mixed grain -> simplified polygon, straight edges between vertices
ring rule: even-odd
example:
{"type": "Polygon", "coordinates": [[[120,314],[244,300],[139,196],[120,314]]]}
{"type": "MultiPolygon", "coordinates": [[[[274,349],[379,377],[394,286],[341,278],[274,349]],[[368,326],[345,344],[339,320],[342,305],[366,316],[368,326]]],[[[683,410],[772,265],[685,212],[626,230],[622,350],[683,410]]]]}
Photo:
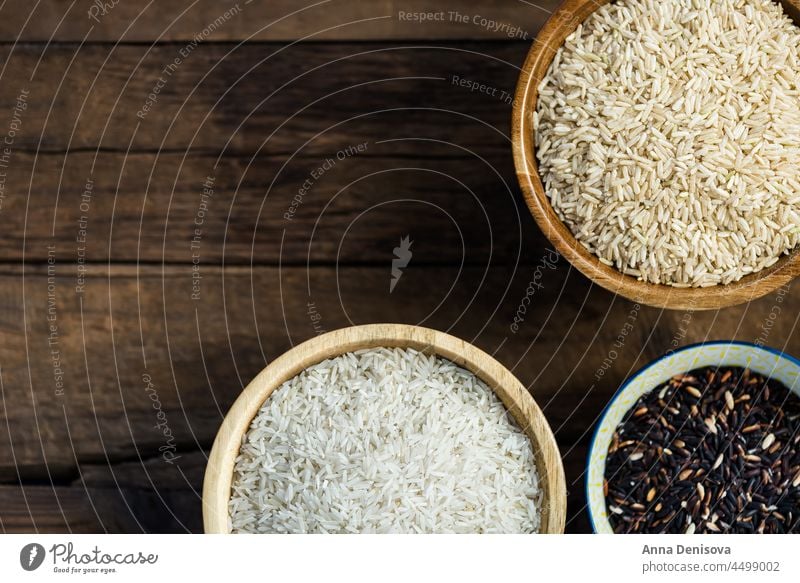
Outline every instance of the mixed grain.
{"type": "Polygon", "coordinates": [[[698,369],[675,377],[640,398],[614,432],[606,463],[604,489],[609,519],[616,533],[800,533],[800,398],[780,382],[746,369],[722,367],[698,369]]]}

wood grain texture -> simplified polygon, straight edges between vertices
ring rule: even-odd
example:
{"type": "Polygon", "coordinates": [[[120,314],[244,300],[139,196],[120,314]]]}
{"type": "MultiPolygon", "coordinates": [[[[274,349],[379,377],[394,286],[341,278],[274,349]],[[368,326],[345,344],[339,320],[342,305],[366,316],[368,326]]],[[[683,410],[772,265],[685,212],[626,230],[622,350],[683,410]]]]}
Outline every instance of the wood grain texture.
{"type": "MultiPolygon", "coordinates": [[[[168,440],[156,426],[159,409],[166,413],[177,450],[209,447],[225,411],[257,372],[292,345],[314,336],[317,331],[380,320],[389,311],[402,323],[430,325],[473,340],[486,351],[494,352],[529,385],[542,368],[561,379],[573,368],[561,359],[550,363],[544,353],[527,354],[534,337],[555,344],[558,334],[538,328],[554,316],[545,300],[574,298],[579,307],[591,289],[566,284],[567,273],[547,269],[548,284],[538,292],[536,316],[532,307],[516,334],[509,329],[532,274],[532,268],[426,267],[410,265],[392,294],[389,290],[391,261],[383,267],[279,268],[201,268],[200,301],[192,300],[192,270],[190,266],[104,268],[97,266],[90,274],[83,293],[75,294],[75,271],[56,266],[53,284],[59,355],[63,363],[63,394],[57,394],[48,328],[48,278],[45,266],[35,268],[7,267],[2,286],[2,336],[0,352],[7,433],[0,433],[0,478],[10,480],[72,477],[77,464],[153,457],[168,440]],[[154,392],[142,378],[149,374],[154,392]]],[[[561,384],[547,382],[533,392],[536,399],[555,397],[561,384]]]]}
{"type": "MultiPolygon", "coordinates": [[[[538,173],[533,126],[533,114],[536,108],[539,84],[545,76],[557,50],[586,17],[611,0],[566,0],[541,30],[524,63],[517,88],[512,117],[512,141],[518,179],[531,212],[538,225],[557,250],[579,270],[599,285],[632,300],[655,306],[681,310],[690,309],[696,310],[717,309],[750,301],[771,293],[800,275],[800,252],[796,251],[782,258],[774,266],[744,277],[735,283],[705,288],[682,288],[643,282],[601,262],[597,257],[577,241],[569,229],[557,216],[550,203],[538,173]]],[[[800,0],[782,0],[782,4],[800,24],[800,0]]]]}
{"type": "Polygon", "coordinates": [[[554,0],[523,1],[485,0],[478,5],[466,0],[448,0],[434,4],[421,0],[383,0],[367,2],[340,0],[310,0],[303,2],[288,0],[198,0],[176,0],[152,2],[95,2],[91,0],[52,0],[36,4],[20,0],[8,0],[0,10],[0,42],[19,41],[46,41],[53,36],[60,41],[80,41],[84,39],[95,42],[189,41],[197,36],[210,41],[280,41],[304,39],[319,40],[491,39],[505,40],[512,36],[531,39],[558,2],[554,0]],[[411,15],[423,13],[433,16],[422,20],[411,15]]]}
{"type": "Polygon", "coordinates": [[[243,388],[265,365],[301,341],[344,326],[392,320],[451,332],[485,350],[517,376],[539,405],[552,428],[563,456],[568,494],[567,532],[588,532],[582,476],[593,424],[616,388],[633,371],[672,347],[708,339],[756,340],[800,355],[796,330],[800,299],[789,285],[752,303],[717,312],[663,311],[634,304],[595,285],[550,252],[517,193],[510,153],[511,96],[532,38],[557,2],[491,1],[480,4],[451,0],[432,9],[465,13],[470,21],[404,22],[397,12],[431,9],[423,1],[325,2],[278,21],[301,6],[287,0],[254,2],[206,34],[202,31],[235,2],[198,2],[119,3],[95,22],[88,19],[90,0],[55,0],[38,4],[8,0],[0,10],[0,104],[0,139],[14,133],[0,194],[0,426],[0,532],[201,532],[200,494],[207,455],[224,416],[243,388]],[[317,178],[290,221],[282,216],[298,188],[331,156],[365,142],[368,149],[339,161],[317,178]],[[391,256],[399,236],[414,237],[414,257],[394,292],[389,294],[391,256]],[[215,177],[196,271],[190,242],[205,179],[215,177]],[[90,179],[93,190],[87,214],[85,283],[80,291],[78,254],[82,196],[90,179]],[[527,37],[494,31],[470,20],[477,15],[518,26],[527,37]],[[25,109],[14,112],[19,96],[26,95],[25,109]]]}
{"type": "Polygon", "coordinates": [[[143,262],[225,264],[363,264],[386,263],[402,237],[410,235],[417,258],[428,263],[456,265],[530,261],[522,248],[545,243],[519,195],[509,156],[482,157],[453,147],[451,157],[397,154],[391,143],[370,145],[367,153],[339,160],[325,156],[235,158],[222,158],[163,153],[81,152],[41,155],[17,152],[5,178],[6,195],[0,214],[5,225],[0,250],[4,261],[44,262],[53,243],[59,263],[143,262]],[[211,175],[212,194],[204,198],[204,185],[211,175]]]}
{"type": "Polygon", "coordinates": [[[54,533],[94,533],[106,531],[97,516],[84,492],[69,487],[31,486],[4,486],[0,487],[0,530],[3,534],[36,532],[41,534],[54,533]]]}
{"type": "MultiPolygon", "coordinates": [[[[510,100],[529,43],[466,42],[452,45],[425,43],[401,43],[201,44],[187,53],[182,45],[22,44],[0,46],[0,60],[3,64],[0,102],[7,104],[0,120],[0,135],[4,135],[18,97],[27,90],[27,103],[13,141],[13,151],[60,151],[75,149],[161,152],[172,149],[188,156],[204,152],[234,154],[310,155],[324,157],[365,142],[414,138],[444,141],[469,148],[481,145],[480,152],[508,153],[510,100]]],[[[430,141],[424,146],[408,141],[396,143],[395,152],[454,155],[451,146],[430,141]]]]}
{"type": "MultiPolygon", "coordinates": [[[[800,297],[789,287],[753,303],[716,312],[664,311],[637,305],[602,290],[568,267],[563,258],[550,265],[495,268],[415,266],[413,259],[393,293],[389,294],[390,262],[374,267],[254,268],[202,268],[201,301],[191,301],[191,266],[97,266],[89,276],[83,296],[75,295],[73,270],[56,265],[55,290],[60,355],[63,359],[64,395],[55,395],[53,364],[48,339],[47,266],[3,266],[0,281],[0,360],[2,364],[2,423],[7,429],[0,433],[0,482],[56,483],[60,488],[76,482],[85,465],[113,468],[124,462],[132,492],[143,488],[143,478],[131,470],[144,465],[155,478],[144,490],[154,497],[160,489],[170,489],[182,472],[195,475],[191,486],[199,489],[198,462],[186,456],[210,447],[224,415],[242,389],[268,362],[299,342],[342,326],[380,321],[390,312],[398,321],[452,332],[493,355],[525,384],[542,409],[564,454],[569,498],[568,531],[585,529],[582,472],[593,424],[614,391],[629,374],[667,350],[690,342],[726,338],[760,342],[800,355],[800,339],[796,334],[800,297]],[[159,409],[165,413],[171,441],[159,426],[159,409]],[[143,380],[144,373],[150,376],[154,391],[143,380]]],[[[97,481],[98,491],[111,492],[109,473],[97,481]]],[[[169,529],[183,531],[176,521],[169,529]]]]}
{"type": "Polygon", "coordinates": [[[199,493],[184,484],[181,488],[144,488],[128,487],[122,478],[106,488],[97,487],[81,482],[66,486],[19,485],[0,485],[0,533],[8,534],[17,533],[70,533],[75,534],[128,532],[132,533],[199,532],[200,501],[199,493]]]}
{"type": "Polygon", "coordinates": [[[548,534],[563,534],[566,517],[566,487],[561,456],[551,430],[538,405],[512,373],[489,355],[471,344],[453,336],[429,328],[396,324],[370,324],[345,328],[320,335],[297,346],[273,361],[251,381],[228,412],[213,445],[204,482],[203,495],[204,528],[206,533],[225,534],[230,532],[228,511],[235,460],[239,454],[244,435],[261,406],[278,387],[310,366],[346,353],[364,349],[387,347],[411,348],[448,359],[471,371],[496,393],[532,444],[542,497],[539,533],[548,534]]]}

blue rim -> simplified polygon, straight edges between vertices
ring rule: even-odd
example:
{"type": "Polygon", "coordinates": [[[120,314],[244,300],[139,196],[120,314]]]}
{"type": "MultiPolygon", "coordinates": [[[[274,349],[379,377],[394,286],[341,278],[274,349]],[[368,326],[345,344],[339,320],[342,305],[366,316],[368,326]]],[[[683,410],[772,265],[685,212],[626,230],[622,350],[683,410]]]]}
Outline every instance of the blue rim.
{"type": "Polygon", "coordinates": [[[587,456],[584,484],[584,490],[587,512],[593,533],[598,534],[589,498],[589,469],[599,430],[608,415],[610,408],[632,382],[643,373],[663,360],[685,351],[705,346],[741,346],[765,351],[786,359],[800,367],[800,359],[774,348],[767,346],[762,346],[749,342],[730,340],[732,341],[716,340],[717,341],[701,342],[687,345],[662,355],[640,368],[626,379],[620,386],[605,406],[594,429],[587,456]]]}

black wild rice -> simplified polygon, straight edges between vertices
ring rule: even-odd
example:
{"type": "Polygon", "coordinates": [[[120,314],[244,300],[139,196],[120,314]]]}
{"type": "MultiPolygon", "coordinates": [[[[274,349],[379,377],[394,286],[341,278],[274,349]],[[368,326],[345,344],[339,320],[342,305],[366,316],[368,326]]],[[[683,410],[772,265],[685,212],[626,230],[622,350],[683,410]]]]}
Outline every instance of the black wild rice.
{"type": "Polygon", "coordinates": [[[614,532],[622,533],[800,533],[800,399],[780,382],[747,369],[735,367],[706,367],[676,376],[641,397],[625,416],[613,435],[606,462],[604,490],[609,518],[614,532]]]}

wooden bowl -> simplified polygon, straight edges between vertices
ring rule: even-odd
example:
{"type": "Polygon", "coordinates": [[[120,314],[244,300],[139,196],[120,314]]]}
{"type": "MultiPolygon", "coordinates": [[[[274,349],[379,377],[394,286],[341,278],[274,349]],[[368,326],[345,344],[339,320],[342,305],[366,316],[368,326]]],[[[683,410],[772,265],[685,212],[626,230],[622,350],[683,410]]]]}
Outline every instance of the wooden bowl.
{"type": "Polygon", "coordinates": [[[564,531],[566,512],[566,488],[563,466],[554,436],[540,409],[526,389],[513,374],[488,354],[466,342],[444,333],[416,326],[393,324],[375,324],[347,328],[320,335],[293,348],[272,362],[246,387],[227,414],[217,435],[210,455],[203,486],[203,509],[204,529],[206,533],[229,533],[228,509],[235,459],[239,452],[243,437],[261,406],[275,389],[307,368],[324,360],[360,349],[383,347],[409,347],[443,357],[471,371],[491,387],[532,442],[543,496],[540,533],[560,533],[564,531]]]}
{"type": "MultiPolygon", "coordinates": [[[[533,126],[533,114],[536,108],[539,84],[546,74],[556,52],[571,33],[594,11],[612,0],[566,0],[552,15],[535,39],[521,71],[512,112],[512,144],[517,176],[529,208],[538,225],[560,254],[592,281],[606,289],[634,301],[656,307],[689,310],[717,309],[757,299],[788,283],[800,274],[800,251],[782,257],[774,266],[744,277],[736,283],[703,288],[676,288],[671,286],[643,282],[601,262],[597,257],[576,240],[569,228],[558,218],[547,197],[538,172],[533,126]]],[[[796,23],[800,24],[800,0],[781,0],[784,10],[796,23]]]]}

